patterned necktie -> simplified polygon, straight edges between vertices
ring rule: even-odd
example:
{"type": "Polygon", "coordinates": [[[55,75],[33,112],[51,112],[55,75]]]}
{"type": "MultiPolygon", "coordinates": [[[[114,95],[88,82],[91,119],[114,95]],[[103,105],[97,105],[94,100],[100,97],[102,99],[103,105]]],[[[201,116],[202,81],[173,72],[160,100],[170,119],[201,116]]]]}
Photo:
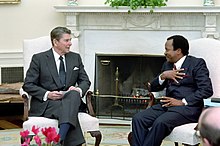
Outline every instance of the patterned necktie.
{"type": "Polygon", "coordinates": [[[65,86],[66,78],[65,67],[64,66],[63,57],[61,56],[59,57],[60,61],[59,74],[59,76],[60,80],[63,85],[64,86],[65,86]]]}

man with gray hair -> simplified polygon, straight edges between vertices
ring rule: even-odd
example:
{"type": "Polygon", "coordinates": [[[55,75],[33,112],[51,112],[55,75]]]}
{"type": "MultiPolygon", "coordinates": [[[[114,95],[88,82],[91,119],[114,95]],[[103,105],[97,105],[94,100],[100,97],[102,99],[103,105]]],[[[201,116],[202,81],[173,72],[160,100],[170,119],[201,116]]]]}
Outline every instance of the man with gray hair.
{"type": "Polygon", "coordinates": [[[47,51],[36,54],[34,54],[28,70],[26,76],[24,83],[23,88],[28,94],[32,96],[31,105],[29,115],[32,116],[46,117],[48,118],[57,119],[59,122],[60,145],[69,146],[81,146],[85,141],[81,129],[78,118],[78,113],[82,108],[83,103],[81,99],[85,94],[89,88],[91,83],[90,84],[89,78],[84,68],[80,55],[76,53],[70,51],[71,41],[71,32],[68,28],[64,27],[57,27],[52,30],[50,34],[51,38],[52,48],[49,47],[47,51]]]}
{"type": "Polygon", "coordinates": [[[200,135],[203,143],[203,146],[220,146],[220,112],[220,107],[211,107],[203,111],[199,119],[198,126],[198,130],[199,134],[197,135],[200,135]]]}

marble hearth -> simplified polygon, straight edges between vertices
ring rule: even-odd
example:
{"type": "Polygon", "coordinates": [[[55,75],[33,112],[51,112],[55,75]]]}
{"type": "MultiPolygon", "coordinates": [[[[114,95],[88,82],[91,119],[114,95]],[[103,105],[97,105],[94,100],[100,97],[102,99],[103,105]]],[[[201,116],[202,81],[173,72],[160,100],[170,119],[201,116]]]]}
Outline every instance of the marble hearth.
{"type": "MultiPolygon", "coordinates": [[[[165,7],[154,10],[154,13],[149,13],[149,9],[140,9],[128,14],[126,7],[116,9],[106,6],[55,6],[56,12],[63,13],[66,17],[66,26],[72,30],[73,36],[79,38],[79,49],[85,65],[85,68],[89,76],[92,83],[95,83],[95,54],[105,54],[112,55],[116,54],[151,55],[163,55],[164,49],[164,44],[168,36],[176,34],[180,34],[185,36],[190,40],[205,37],[209,37],[219,39],[219,30],[218,32],[220,7],[206,7],[202,6],[184,7],[165,7]]],[[[91,90],[95,91],[94,84],[91,85],[91,90]]]]}

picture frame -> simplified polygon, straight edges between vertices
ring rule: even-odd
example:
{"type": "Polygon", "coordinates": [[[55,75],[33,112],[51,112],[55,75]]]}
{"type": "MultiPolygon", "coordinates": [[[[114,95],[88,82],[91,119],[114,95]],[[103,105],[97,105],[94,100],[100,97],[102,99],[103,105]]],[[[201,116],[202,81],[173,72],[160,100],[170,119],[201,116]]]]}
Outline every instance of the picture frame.
{"type": "Polygon", "coordinates": [[[21,2],[21,0],[0,0],[0,4],[17,4],[21,2]]]}

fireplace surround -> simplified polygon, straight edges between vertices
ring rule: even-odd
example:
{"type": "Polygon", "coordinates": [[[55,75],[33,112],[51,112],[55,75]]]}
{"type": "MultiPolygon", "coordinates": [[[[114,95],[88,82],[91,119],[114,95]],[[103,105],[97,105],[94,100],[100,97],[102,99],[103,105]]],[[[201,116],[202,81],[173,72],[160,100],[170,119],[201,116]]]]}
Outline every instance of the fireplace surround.
{"type": "MultiPolygon", "coordinates": [[[[56,12],[63,13],[66,17],[66,26],[72,30],[73,36],[79,38],[79,45],[80,53],[83,59],[86,70],[93,84],[95,81],[95,58],[96,54],[107,54],[112,55],[116,54],[118,55],[126,54],[143,55],[141,54],[150,55],[163,55],[165,42],[167,37],[174,34],[180,34],[185,36],[190,40],[205,37],[209,37],[219,39],[219,35],[218,26],[220,26],[219,18],[220,8],[219,6],[212,7],[196,6],[173,6],[158,8],[154,9],[154,13],[149,13],[149,9],[139,9],[129,14],[127,12],[128,8],[124,7],[117,9],[112,8],[108,6],[90,6],[55,6],[56,12]]],[[[95,91],[94,83],[93,85],[92,83],[91,90],[95,91]]]]}
{"type": "MultiPolygon", "coordinates": [[[[73,37],[79,38],[79,51],[81,55],[87,72],[92,83],[90,90],[96,92],[98,89],[101,94],[112,94],[114,95],[121,94],[120,90],[116,94],[114,83],[110,85],[111,90],[102,89],[104,83],[98,82],[99,78],[97,76],[97,56],[105,58],[100,59],[99,63],[102,59],[106,64],[109,60],[104,57],[109,56],[115,57],[130,56],[162,56],[164,52],[164,44],[169,36],[176,34],[184,35],[189,40],[205,37],[219,39],[220,19],[220,7],[218,6],[209,7],[201,6],[170,6],[154,9],[154,13],[149,13],[149,9],[138,9],[129,14],[128,13],[128,7],[121,7],[118,9],[112,8],[108,6],[90,6],[55,6],[56,11],[65,15],[67,27],[72,30],[73,37]]],[[[106,105],[101,100],[102,106],[98,109],[103,109],[106,105]]],[[[113,66],[112,76],[116,70],[117,66],[113,66]]],[[[128,91],[123,91],[122,96],[126,95],[128,91]]],[[[119,74],[122,67],[118,67],[119,74]]],[[[108,71],[103,74],[111,74],[108,71]]],[[[115,101],[108,99],[113,103],[115,101]]],[[[129,89],[129,95],[131,90],[129,89]]]]}

